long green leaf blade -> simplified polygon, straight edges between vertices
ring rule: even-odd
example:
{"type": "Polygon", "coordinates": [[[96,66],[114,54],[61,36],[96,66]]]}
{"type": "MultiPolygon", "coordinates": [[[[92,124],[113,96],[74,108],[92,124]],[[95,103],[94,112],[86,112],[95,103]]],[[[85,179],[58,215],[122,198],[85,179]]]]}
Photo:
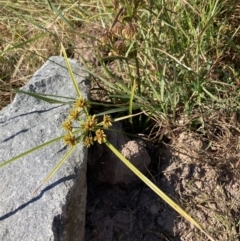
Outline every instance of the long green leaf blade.
{"type": "Polygon", "coordinates": [[[0,163],[0,168],[1,168],[21,158],[29,154],[31,154],[31,153],[41,149],[44,147],[49,145],[60,140],[64,137],[64,135],[59,137],[58,137],[51,140],[40,145],[35,147],[12,158],[7,161],[6,161],[2,163],[0,163]]]}
{"type": "Polygon", "coordinates": [[[81,93],[79,89],[75,78],[69,62],[67,56],[65,49],[62,43],[61,44],[61,49],[63,53],[66,64],[71,78],[76,91],[78,96],[81,97],[82,97],[81,93]]]}
{"type": "Polygon", "coordinates": [[[70,29],[74,30],[74,29],[70,23],[63,15],[61,11],[55,7],[55,5],[48,0],[47,0],[48,4],[55,14],[60,17],[60,18],[70,29]]]}
{"type": "Polygon", "coordinates": [[[63,163],[69,156],[74,150],[76,147],[77,146],[73,146],[63,157],[52,170],[38,187],[33,193],[33,194],[37,192],[40,188],[41,187],[52,177],[61,166],[63,163]]]}
{"type": "MultiPolygon", "coordinates": [[[[39,99],[48,103],[53,104],[67,104],[70,102],[68,101],[69,102],[62,101],[55,99],[47,97],[45,96],[52,96],[54,95],[48,95],[37,93],[30,92],[18,89],[12,89],[13,91],[17,93],[24,94],[28,95],[37,99],[39,99]]],[[[73,98],[58,96],[54,96],[59,98],[64,98],[74,100],[73,98]]]]}

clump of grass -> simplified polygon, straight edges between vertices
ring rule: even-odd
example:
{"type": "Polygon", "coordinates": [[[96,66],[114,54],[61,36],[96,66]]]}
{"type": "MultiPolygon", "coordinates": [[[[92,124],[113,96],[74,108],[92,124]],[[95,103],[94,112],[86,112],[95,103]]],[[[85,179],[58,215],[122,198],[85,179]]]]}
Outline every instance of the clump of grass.
{"type": "MultiPolygon", "coordinates": [[[[233,110],[238,108],[238,89],[234,80],[237,76],[236,72],[226,78],[216,78],[215,72],[224,72],[217,68],[215,61],[221,59],[223,48],[220,40],[222,26],[218,25],[218,16],[224,12],[223,2],[215,1],[197,3],[193,1],[187,2],[182,1],[170,2],[155,1],[151,4],[144,1],[121,1],[120,5],[114,6],[115,16],[106,29],[101,39],[103,45],[108,47],[108,56],[102,59],[104,78],[109,80],[114,78],[117,89],[111,97],[121,99],[121,95],[126,99],[125,94],[130,96],[134,80],[136,80],[137,86],[133,102],[140,104],[142,109],[159,121],[174,122],[186,113],[189,117],[195,111],[201,112],[202,107],[211,105],[215,111],[223,108],[233,110]],[[111,65],[103,64],[106,59],[111,59],[114,63],[114,74],[111,65]],[[216,56],[212,55],[214,49],[216,56]]],[[[224,66],[230,70],[235,70],[230,66],[224,66]]]]}

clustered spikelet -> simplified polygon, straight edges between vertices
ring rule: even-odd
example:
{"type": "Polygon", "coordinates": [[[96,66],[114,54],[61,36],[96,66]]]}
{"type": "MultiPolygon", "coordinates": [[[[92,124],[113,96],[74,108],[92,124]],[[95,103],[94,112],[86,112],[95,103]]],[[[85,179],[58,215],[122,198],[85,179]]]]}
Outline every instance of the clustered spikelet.
{"type": "Polygon", "coordinates": [[[68,119],[66,119],[62,124],[62,128],[66,131],[67,131],[71,132],[72,130],[72,122],[68,119]]]}
{"type": "Polygon", "coordinates": [[[124,42],[125,41],[119,40],[115,42],[113,46],[113,53],[116,53],[118,55],[124,54],[127,48],[124,42]]]}
{"type": "Polygon", "coordinates": [[[112,28],[112,30],[111,30],[114,36],[115,35],[117,37],[121,37],[124,25],[123,27],[123,24],[121,22],[117,22],[112,28]]]}
{"type": "Polygon", "coordinates": [[[100,39],[101,42],[103,46],[108,45],[110,45],[112,41],[112,35],[111,31],[107,30],[105,30],[100,39]]]}
{"type": "Polygon", "coordinates": [[[72,121],[77,120],[80,114],[80,110],[79,112],[78,108],[74,108],[70,110],[69,114],[68,119],[72,121]]]}
{"type": "Polygon", "coordinates": [[[131,40],[135,38],[135,37],[138,32],[137,25],[134,23],[129,22],[131,23],[127,23],[125,27],[122,31],[123,36],[127,39],[131,40]]]}
{"type": "Polygon", "coordinates": [[[90,147],[92,144],[93,146],[93,137],[91,136],[86,136],[83,143],[85,145],[83,146],[90,147]]]}
{"type": "Polygon", "coordinates": [[[108,129],[111,125],[112,127],[112,121],[110,116],[108,115],[104,115],[103,120],[103,128],[106,129],[108,129]]]}
{"type": "Polygon", "coordinates": [[[81,110],[86,107],[87,108],[90,106],[88,102],[88,101],[81,97],[77,98],[74,104],[75,108],[77,108],[80,113],[80,109],[81,110]]]}
{"type": "Polygon", "coordinates": [[[112,125],[112,121],[110,115],[104,115],[102,120],[99,124],[95,115],[88,115],[86,111],[85,112],[87,116],[85,120],[79,119],[80,114],[83,112],[85,107],[89,107],[89,103],[83,98],[78,98],[74,103],[74,108],[70,109],[68,117],[64,120],[62,124],[62,128],[67,132],[63,139],[66,145],[74,146],[82,140],[84,146],[89,147],[95,143],[93,142],[97,142],[101,144],[107,141],[106,136],[103,129],[107,129],[112,125]],[[79,121],[80,124],[74,126],[74,122],[79,121]],[[77,133],[81,134],[77,136],[77,133]]]}
{"type": "Polygon", "coordinates": [[[105,141],[106,143],[106,136],[103,130],[99,129],[97,130],[96,130],[95,134],[94,141],[96,141],[100,144],[104,143],[105,141]]]}
{"type": "Polygon", "coordinates": [[[65,144],[72,146],[75,146],[77,144],[76,139],[76,137],[71,133],[73,132],[69,132],[64,136],[64,140],[65,144]]]}
{"type": "Polygon", "coordinates": [[[82,124],[82,129],[86,131],[94,131],[97,124],[97,120],[94,115],[92,116],[88,116],[87,120],[82,124]]]}
{"type": "Polygon", "coordinates": [[[117,0],[113,0],[113,7],[116,12],[115,18],[112,23],[111,27],[105,29],[100,39],[102,46],[105,50],[109,50],[108,55],[121,55],[123,56],[127,54],[127,57],[131,58],[136,55],[131,53],[135,51],[132,47],[132,41],[137,39],[139,28],[137,24],[138,18],[138,8],[146,4],[144,0],[132,0],[128,2],[128,6],[130,6],[130,9],[121,2],[117,0]]]}

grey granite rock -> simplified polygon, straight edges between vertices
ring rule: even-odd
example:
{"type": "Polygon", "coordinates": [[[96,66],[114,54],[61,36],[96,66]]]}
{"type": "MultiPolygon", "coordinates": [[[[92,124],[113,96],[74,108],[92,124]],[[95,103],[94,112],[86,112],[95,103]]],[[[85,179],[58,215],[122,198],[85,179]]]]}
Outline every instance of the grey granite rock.
{"type": "MultiPolygon", "coordinates": [[[[0,169],[0,240],[7,241],[47,241],[51,240],[60,241],[73,241],[77,240],[82,241],[84,236],[86,193],[86,165],[87,153],[83,145],[79,145],[74,152],[64,163],[56,173],[36,194],[32,195],[32,193],[38,186],[66,152],[67,149],[62,141],[59,141],[46,147],[0,169]]],[[[0,163],[5,161],[27,150],[61,135],[65,133],[61,128],[61,124],[66,116],[69,109],[69,105],[50,104],[36,99],[27,95],[21,94],[17,94],[13,102],[0,112],[0,163]]],[[[63,58],[59,57],[51,57],[35,74],[23,90],[48,94],[71,97],[76,98],[76,92],[73,86],[63,58]]],[[[70,60],[72,68],[83,95],[87,97],[89,90],[89,83],[87,80],[87,75],[77,60],[70,60]]]]}

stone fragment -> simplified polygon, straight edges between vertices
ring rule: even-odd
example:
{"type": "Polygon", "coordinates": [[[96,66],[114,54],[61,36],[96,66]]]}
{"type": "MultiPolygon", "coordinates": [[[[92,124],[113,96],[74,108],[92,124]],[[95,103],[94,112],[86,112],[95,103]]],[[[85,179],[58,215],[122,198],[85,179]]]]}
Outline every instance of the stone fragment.
{"type": "MultiPolygon", "coordinates": [[[[33,192],[61,159],[68,150],[61,140],[24,157],[13,163],[0,169],[0,240],[7,241],[12,241],[16,240],[23,241],[71,241],[84,240],[85,211],[86,197],[86,165],[87,153],[84,147],[80,144],[72,154],[63,164],[50,180],[38,191],[34,195],[33,192]]],[[[13,102],[0,112],[0,164],[23,152],[64,134],[61,125],[69,110],[70,105],[54,104],[50,104],[27,95],[23,94],[17,94],[13,102]]],[[[26,86],[21,89],[23,90],[38,93],[48,94],[76,98],[77,95],[72,83],[63,57],[51,57],[33,76],[26,86]]],[[[89,91],[89,84],[87,80],[87,75],[77,60],[69,60],[77,82],[82,92],[83,96],[87,98],[89,91]]]]}

